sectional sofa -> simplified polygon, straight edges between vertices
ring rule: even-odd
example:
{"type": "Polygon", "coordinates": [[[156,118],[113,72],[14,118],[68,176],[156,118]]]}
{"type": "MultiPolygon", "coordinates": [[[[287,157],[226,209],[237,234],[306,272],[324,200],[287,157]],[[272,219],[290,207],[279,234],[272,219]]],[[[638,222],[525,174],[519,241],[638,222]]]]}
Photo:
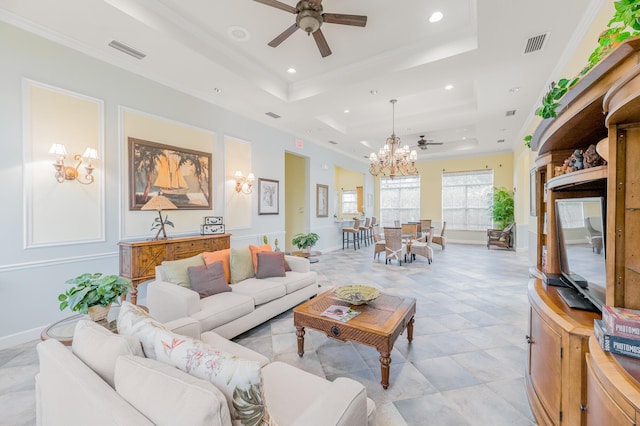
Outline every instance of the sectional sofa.
{"type": "MultiPolygon", "coordinates": [[[[317,275],[315,271],[311,271],[309,261],[305,258],[281,254],[288,267],[277,276],[267,273],[267,278],[260,278],[257,260],[265,256],[258,250],[262,247],[250,246],[236,249],[229,249],[181,261],[165,262],[156,268],[156,280],[149,283],[147,290],[147,305],[152,316],[162,323],[183,319],[192,321],[199,324],[201,332],[212,331],[225,338],[230,339],[266,321],[318,294],[317,275]],[[209,258],[215,254],[215,262],[222,262],[229,286],[228,290],[202,298],[200,294],[184,282],[174,282],[184,280],[185,272],[179,269],[187,269],[193,266],[210,265],[214,262],[209,258]],[[254,270],[247,264],[247,252],[252,255],[254,270]],[[233,273],[242,268],[237,265],[243,262],[245,267],[243,273],[233,273]],[[166,273],[171,268],[171,274],[166,273]]],[[[270,256],[276,256],[271,253],[266,253],[270,256]]]]}

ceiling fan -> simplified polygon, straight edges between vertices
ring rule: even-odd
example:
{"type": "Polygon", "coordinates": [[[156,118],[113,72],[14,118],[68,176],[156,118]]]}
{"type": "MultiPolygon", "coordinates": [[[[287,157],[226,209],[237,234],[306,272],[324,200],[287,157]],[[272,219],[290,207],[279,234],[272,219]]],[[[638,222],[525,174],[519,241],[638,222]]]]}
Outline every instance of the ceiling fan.
{"type": "Polygon", "coordinates": [[[365,27],[367,20],[367,16],[328,13],[323,13],[322,0],[300,0],[295,7],[288,5],[277,0],[254,0],[257,2],[283,10],[292,13],[296,15],[296,22],[267,44],[275,48],[295,32],[299,28],[304,30],[308,35],[312,34],[323,58],[332,54],[331,50],[320,28],[323,23],[327,23],[365,27]]]}
{"type": "Polygon", "coordinates": [[[431,139],[424,139],[425,135],[420,135],[421,139],[417,141],[417,147],[418,147],[422,150],[427,150],[429,145],[443,145],[443,142],[435,142],[431,139]]]}

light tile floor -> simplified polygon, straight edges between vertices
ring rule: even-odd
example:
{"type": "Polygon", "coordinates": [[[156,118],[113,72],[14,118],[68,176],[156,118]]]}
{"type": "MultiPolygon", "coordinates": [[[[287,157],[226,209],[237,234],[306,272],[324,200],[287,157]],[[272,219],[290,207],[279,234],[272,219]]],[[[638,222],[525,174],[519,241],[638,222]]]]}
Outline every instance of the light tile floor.
{"type": "MultiPolygon", "coordinates": [[[[389,389],[381,388],[378,354],[372,347],[335,341],[313,330],[307,330],[304,357],[298,357],[291,310],[234,339],[239,343],[258,351],[275,360],[283,361],[330,380],[340,376],[350,377],[364,384],[369,395],[377,404],[377,425],[534,425],[535,421],[528,406],[524,385],[528,307],[527,295],[528,265],[526,254],[477,246],[449,244],[444,252],[436,247],[432,265],[419,257],[413,264],[385,265],[384,260],[374,262],[372,246],[356,250],[340,250],[322,255],[312,269],[318,271],[320,287],[350,284],[373,284],[388,292],[417,298],[417,308],[413,342],[409,345],[405,335],[400,336],[393,349],[389,389]]],[[[35,425],[34,377],[38,369],[34,341],[0,352],[0,425],[35,425]]]]}

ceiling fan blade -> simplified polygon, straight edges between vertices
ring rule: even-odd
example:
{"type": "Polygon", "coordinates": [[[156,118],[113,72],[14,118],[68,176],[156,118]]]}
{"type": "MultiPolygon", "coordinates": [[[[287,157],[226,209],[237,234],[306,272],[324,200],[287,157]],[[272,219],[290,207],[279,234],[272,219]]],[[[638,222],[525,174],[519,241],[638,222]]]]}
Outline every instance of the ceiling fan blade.
{"type": "Polygon", "coordinates": [[[325,57],[331,55],[332,53],[324,36],[321,30],[322,29],[319,29],[313,33],[313,36],[319,49],[322,56],[323,57],[325,57]]]}
{"type": "Polygon", "coordinates": [[[338,24],[365,27],[367,22],[367,16],[357,15],[338,14],[328,13],[323,13],[323,21],[327,23],[338,24]]]}
{"type": "Polygon", "coordinates": [[[254,0],[254,1],[286,11],[294,14],[298,13],[295,7],[291,6],[276,0],[254,0]]]}
{"type": "Polygon", "coordinates": [[[288,28],[275,38],[267,44],[270,46],[275,48],[285,40],[296,31],[299,27],[294,23],[293,25],[288,28]]]}

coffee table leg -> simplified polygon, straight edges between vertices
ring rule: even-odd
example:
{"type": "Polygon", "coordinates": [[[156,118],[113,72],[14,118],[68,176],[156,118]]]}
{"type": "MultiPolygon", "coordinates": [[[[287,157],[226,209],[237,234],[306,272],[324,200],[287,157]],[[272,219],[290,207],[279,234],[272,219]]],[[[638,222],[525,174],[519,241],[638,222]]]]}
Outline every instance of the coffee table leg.
{"type": "Polygon", "coordinates": [[[389,373],[391,361],[390,353],[380,352],[381,376],[381,382],[383,389],[387,389],[389,385],[389,373]]]}
{"type": "Polygon", "coordinates": [[[304,353],[304,338],[305,332],[304,327],[298,326],[296,326],[297,343],[298,347],[298,354],[301,358],[302,357],[304,353]]]}
{"type": "Polygon", "coordinates": [[[410,343],[412,342],[413,338],[413,333],[414,317],[412,317],[408,323],[407,328],[407,338],[410,343]]]}

